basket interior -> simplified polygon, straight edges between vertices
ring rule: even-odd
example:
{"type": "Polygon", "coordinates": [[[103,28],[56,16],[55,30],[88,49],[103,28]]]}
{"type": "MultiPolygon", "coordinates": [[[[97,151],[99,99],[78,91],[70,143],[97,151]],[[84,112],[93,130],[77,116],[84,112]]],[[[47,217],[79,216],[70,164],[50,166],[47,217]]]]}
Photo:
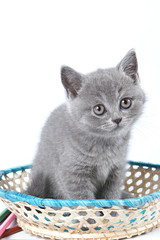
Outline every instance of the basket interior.
{"type": "MultiPolygon", "coordinates": [[[[141,197],[146,195],[151,194],[160,190],[160,169],[154,168],[156,167],[151,167],[127,164],[126,168],[126,177],[124,182],[124,186],[122,187],[123,191],[127,192],[132,193],[137,197],[141,197]]],[[[11,172],[2,176],[0,183],[0,186],[2,189],[14,191],[23,193],[27,188],[28,184],[29,185],[31,173],[31,169],[24,169],[15,172],[11,172]]]]}

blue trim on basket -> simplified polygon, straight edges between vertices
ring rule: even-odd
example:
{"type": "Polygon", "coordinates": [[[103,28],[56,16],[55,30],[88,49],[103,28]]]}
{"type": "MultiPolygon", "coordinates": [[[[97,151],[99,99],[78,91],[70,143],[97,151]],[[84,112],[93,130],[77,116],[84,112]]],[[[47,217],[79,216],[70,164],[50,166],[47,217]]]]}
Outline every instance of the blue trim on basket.
{"type": "MultiPolygon", "coordinates": [[[[126,206],[136,208],[143,206],[145,204],[155,200],[155,199],[160,198],[160,191],[154,193],[149,195],[137,198],[127,199],[122,199],[108,200],[104,199],[88,200],[64,200],[48,199],[44,199],[36,197],[22,193],[17,193],[19,192],[5,190],[1,188],[0,189],[0,197],[6,198],[7,199],[13,202],[22,201],[22,202],[26,202],[32,205],[42,207],[42,208],[49,207],[61,207],[66,206],[68,207],[81,205],[79,206],[95,206],[99,208],[103,207],[122,206],[126,206]]],[[[31,168],[31,165],[25,165],[27,166],[23,166],[0,171],[0,181],[2,176],[2,175],[7,174],[11,172],[17,172],[17,171],[31,168]]],[[[145,167],[160,169],[160,165],[148,163],[140,162],[129,161],[129,165],[147,166],[145,167]]]]}
{"type": "Polygon", "coordinates": [[[22,171],[20,170],[30,169],[32,165],[30,164],[22,166],[6,169],[8,170],[0,170],[0,181],[2,177],[2,175],[7,174],[13,172],[22,171]]]}
{"type": "Polygon", "coordinates": [[[146,167],[160,169],[160,164],[155,164],[143,162],[129,161],[127,162],[131,165],[145,166],[146,167]]]}

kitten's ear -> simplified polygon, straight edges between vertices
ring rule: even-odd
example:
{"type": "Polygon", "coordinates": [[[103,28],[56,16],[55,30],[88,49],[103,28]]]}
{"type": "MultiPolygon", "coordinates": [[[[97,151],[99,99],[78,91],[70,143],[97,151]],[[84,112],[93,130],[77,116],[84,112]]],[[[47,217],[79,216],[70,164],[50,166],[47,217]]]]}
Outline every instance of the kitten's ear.
{"type": "Polygon", "coordinates": [[[117,66],[118,70],[119,70],[123,72],[128,76],[133,79],[134,83],[138,83],[139,81],[138,68],[138,64],[136,54],[134,49],[131,49],[121,61],[117,66]]]}
{"type": "Polygon", "coordinates": [[[67,96],[73,98],[74,98],[78,95],[78,91],[81,89],[82,83],[82,75],[71,68],[67,66],[63,66],[61,69],[61,79],[62,83],[65,88],[67,92],[67,96]]]}

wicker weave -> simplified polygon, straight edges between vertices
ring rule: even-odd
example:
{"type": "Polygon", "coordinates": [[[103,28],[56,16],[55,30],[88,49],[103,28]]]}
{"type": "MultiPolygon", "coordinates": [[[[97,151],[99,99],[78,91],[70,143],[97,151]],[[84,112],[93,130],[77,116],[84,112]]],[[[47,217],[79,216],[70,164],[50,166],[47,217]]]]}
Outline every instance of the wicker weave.
{"type": "Polygon", "coordinates": [[[44,237],[55,239],[117,239],[129,237],[147,232],[159,226],[160,226],[160,179],[160,166],[156,165],[138,163],[130,162],[130,163],[126,172],[126,179],[124,185],[124,190],[133,194],[138,198],[126,200],[87,200],[75,201],[65,200],[41,199],[16,192],[24,192],[29,184],[30,169],[29,166],[3,171],[0,172],[1,177],[0,186],[1,187],[0,194],[1,199],[11,211],[16,214],[19,226],[28,232],[44,237]]]}

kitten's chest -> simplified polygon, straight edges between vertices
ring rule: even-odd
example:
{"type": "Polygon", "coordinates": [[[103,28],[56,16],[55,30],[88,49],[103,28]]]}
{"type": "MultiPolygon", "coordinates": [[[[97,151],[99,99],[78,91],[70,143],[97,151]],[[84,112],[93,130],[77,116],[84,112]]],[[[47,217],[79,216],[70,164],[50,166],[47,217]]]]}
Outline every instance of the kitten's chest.
{"type": "Polygon", "coordinates": [[[94,168],[94,177],[93,175],[94,180],[92,181],[94,181],[94,185],[98,187],[104,185],[110,173],[112,168],[113,168],[112,164],[110,163],[106,157],[106,155],[103,159],[102,156],[98,159],[98,160],[94,168]]]}
{"type": "Polygon", "coordinates": [[[117,168],[122,160],[123,162],[124,157],[123,155],[116,151],[117,152],[111,151],[106,151],[102,153],[101,153],[97,159],[96,162],[95,167],[94,182],[97,187],[102,186],[104,185],[109,176],[114,170],[115,166],[117,166],[117,168]]]}
{"type": "Polygon", "coordinates": [[[109,165],[108,167],[107,163],[103,163],[102,165],[97,165],[96,168],[95,175],[96,175],[95,177],[96,181],[96,185],[104,185],[108,177],[110,170],[109,165]]]}

